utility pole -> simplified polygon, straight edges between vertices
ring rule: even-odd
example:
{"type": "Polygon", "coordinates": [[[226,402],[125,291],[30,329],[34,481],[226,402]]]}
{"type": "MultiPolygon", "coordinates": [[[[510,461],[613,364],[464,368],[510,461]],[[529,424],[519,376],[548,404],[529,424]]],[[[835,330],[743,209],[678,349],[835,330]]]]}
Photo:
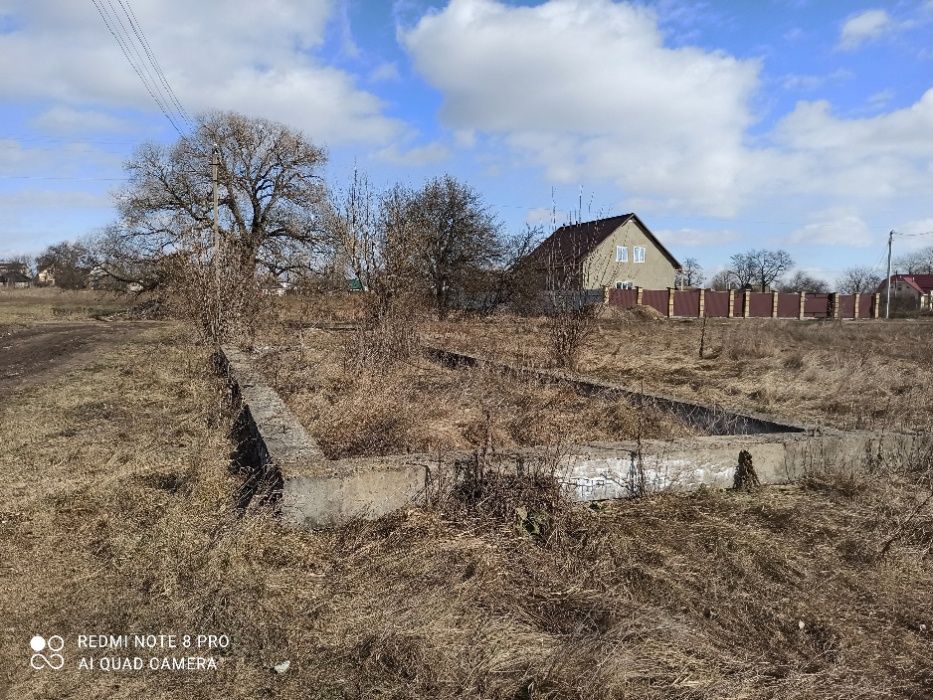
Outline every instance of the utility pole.
{"type": "Polygon", "coordinates": [[[891,277],[892,267],[892,253],[893,237],[895,233],[892,229],[889,233],[888,244],[887,267],[886,294],[886,301],[885,318],[889,320],[890,314],[891,277]]]}
{"type": "Polygon", "coordinates": [[[222,299],[221,288],[221,243],[219,229],[219,207],[218,188],[219,166],[219,150],[216,144],[213,145],[212,156],[213,210],[213,251],[216,300],[217,307],[215,317],[216,322],[215,333],[215,342],[220,344],[221,306],[222,299]]]}

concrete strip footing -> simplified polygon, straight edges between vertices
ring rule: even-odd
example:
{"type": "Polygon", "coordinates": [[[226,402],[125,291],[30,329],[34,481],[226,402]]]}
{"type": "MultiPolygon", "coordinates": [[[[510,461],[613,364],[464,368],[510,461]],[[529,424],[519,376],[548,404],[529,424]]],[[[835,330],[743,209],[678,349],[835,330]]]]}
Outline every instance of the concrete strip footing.
{"type": "MultiPolygon", "coordinates": [[[[485,458],[484,471],[515,474],[540,473],[552,474],[575,499],[589,501],[626,497],[645,492],[695,488],[702,484],[718,487],[731,487],[740,450],[748,450],[762,484],[789,483],[816,469],[862,469],[882,452],[908,449],[911,437],[862,431],[848,432],[808,428],[747,414],[748,421],[730,422],[746,429],[746,434],[578,445],[561,448],[529,448],[500,452],[485,458]],[[761,431],[752,430],[762,420],[761,431]]],[[[412,505],[420,504],[464,477],[477,462],[474,453],[415,454],[330,461],[272,388],[264,383],[247,358],[235,348],[224,347],[221,363],[240,411],[244,451],[250,455],[244,468],[251,474],[246,483],[261,484],[275,492],[265,497],[275,502],[284,520],[305,527],[331,526],[357,518],[375,518],[412,505]]],[[[594,383],[602,392],[607,386],[594,383]]]]}

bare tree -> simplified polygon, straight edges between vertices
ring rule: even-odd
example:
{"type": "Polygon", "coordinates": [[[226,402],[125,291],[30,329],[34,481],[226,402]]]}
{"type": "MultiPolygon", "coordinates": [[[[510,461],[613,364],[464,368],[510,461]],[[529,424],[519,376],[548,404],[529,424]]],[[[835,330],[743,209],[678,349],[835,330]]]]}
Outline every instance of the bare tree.
{"type": "Polygon", "coordinates": [[[683,260],[682,267],[677,273],[675,279],[675,286],[681,288],[689,288],[701,286],[705,277],[702,267],[696,258],[690,257],[683,260]]]}
{"type": "Polygon", "coordinates": [[[895,262],[895,268],[900,272],[907,274],[933,274],[933,247],[927,247],[899,257],[895,262]]]}
{"type": "Polygon", "coordinates": [[[491,268],[500,260],[503,250],[498,223],[482,202],[480,195],[473,188],[449,175],[429,180],[411,199],[411,219],[416,222],[422,239],[417,251],[423,273],[430,286],[435,308],[440,318],[444,318],[450,308],[453,294],[472,275],[491,268]]]}
{"type": "Polygon", "coordinates": [[[858,266],[845,269],[838,282],[838,288],[840,292],[847,294],[874,292],[881,283],[883,278],[872,270],[872,268],[858,266]]]}
{"type": "Polygon", "coordinates": [[[754,285],[764,292],[778,279],[793,266],[793,261],[789,254],[783,250],[772,251],[763,249],[754,249],[743,253],[736,254],[731,257],[731,269],[735,276],[740,287],[754,285]]]}
{"type": "Polygon", "coordinates": [[[799,270],[787,280],[779,285],[780,291],[793,292],[826,293],[830,291],[829,286],[825,281],[817,278],[801,270],[799,270]]]}
{"type": "Polygon", "coordinates": [[[710,278],[709,285],[711,289],[721,291],[726,291],[731,289],[735,289],[739,287],[735,273],[732,270],[726,269],[718,272],[710,278]]]}
{"type": "Polygon", "coordinates": [[[90,273],[93,267],[93,259],[87,246],[80,241],[66,242],[51,245],[36,257],[36,267],[40,270],[53,270],[56,286],[66,289],[82,289],[88,285],[90,273]]]}
{"type": "Polygon", "coordinates": [[[140,257],[157,260],[199,237],[199,248],[210,250],[213,220],[212,201],[212,156],[215,145],[219,156],[219,226],[226,264],[236,266],[245,274],[252,274],[258,266],[277,276],[308,264],[307,249],[320,241],[318,214],[324,191],[319,171],[325,160],[325,152],[299,133],[281,124],[231,113],[216,113],[200,118],[195,135],[183,138],[170,147],[151,144],[142,145],[127,165],[131,181],[116,198],[122,218],[122,234],[140,257]]]}

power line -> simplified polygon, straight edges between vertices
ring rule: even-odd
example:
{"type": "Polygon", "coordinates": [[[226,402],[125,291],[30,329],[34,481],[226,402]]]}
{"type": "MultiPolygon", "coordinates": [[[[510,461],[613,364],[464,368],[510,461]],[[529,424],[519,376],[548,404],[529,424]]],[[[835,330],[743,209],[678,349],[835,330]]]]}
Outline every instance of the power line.
{"type": "Polygon", "coordinates": [[[184,134],[172,114],[173,110],[167,104],[168,100],[164,100],[159,86],[148,69],[139,51],[128,34],[123,23],[110,0],[106,0],[113,15],[111,19],[103,0],[91,0],[101,17],[105,26],[119,46],[124,56],[159,109],[178,134],[183,138],[184,134]],[[132,53],[135,53],[140,65],[133,58],[132,53]]]}
{"type": "Polygon", "coordinates": [[[150,61],[170,97],[181,115],[192,128],[196,125],[182,104],[167,78],[142,26],[128,0],[124,6],[123,0],[118,0],[128,18],[150,61]]]}

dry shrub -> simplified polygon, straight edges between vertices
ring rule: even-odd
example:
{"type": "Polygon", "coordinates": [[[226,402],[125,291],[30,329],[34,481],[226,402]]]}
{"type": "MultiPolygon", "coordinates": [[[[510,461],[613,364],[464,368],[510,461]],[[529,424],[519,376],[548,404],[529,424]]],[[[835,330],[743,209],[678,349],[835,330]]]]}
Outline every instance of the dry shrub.
{"type": "Polygon", "coordinates": [[[223,265],[219,275],[213,266],[205,263],[204,257],[193,254],[170,257],[166,262],[164,293],[167,306],[177,318],[193,321],[204,337],[220,343],[234,338],[240,341],[251,337],[263,305],[263,298],[253,270],[244,270],[236,265],[223,265]]]}
{"type": "Polygon", "coordinates": [[[374,308],[366,311],[345,345],[344,367],[350,373],[360,373],[372,376],[383,375],[399,364],[410,360],[420,349],[420,343],[415,316],[398,301],[385,309],[374,308]]]}
{"type": "Polygon", "coordinates": [[[549,314],[544,325],[549,358],[553,366],[563,369],[575,369],[581,352],[597,325],[598,307],[590,304],[578,304],[573,301],[566,301],[549,314]]]}

